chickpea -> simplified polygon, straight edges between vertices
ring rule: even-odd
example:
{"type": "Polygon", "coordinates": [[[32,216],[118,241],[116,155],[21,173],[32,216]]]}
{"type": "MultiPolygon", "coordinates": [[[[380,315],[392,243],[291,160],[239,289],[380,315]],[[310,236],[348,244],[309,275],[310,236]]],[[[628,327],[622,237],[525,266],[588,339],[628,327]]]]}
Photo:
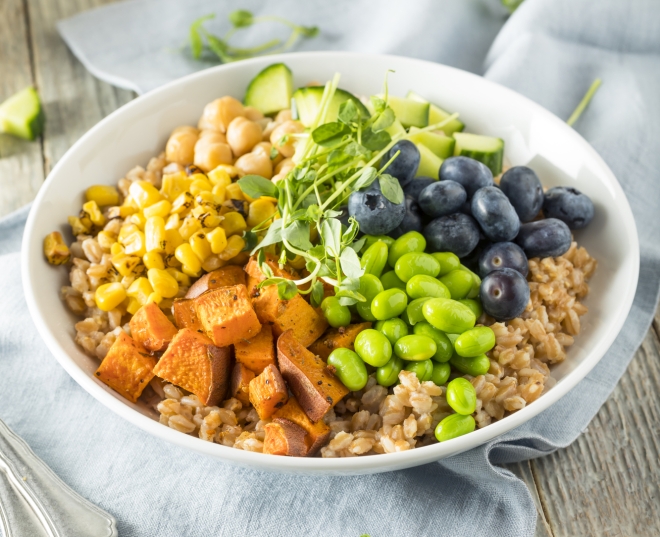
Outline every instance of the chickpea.
{"type": "Polygon", "coordinates": [[[269,118],[266,118],[260,122],[263,132],[262,140],[269,141],[271,135],[273,131],[278,125],[277,123],[269,118]]]}
{"type": "Polygon", "coordinates": [[[239,157],[251,151],[254,146],[262,140],[262,129],[258,124],[243,117],[236,117],[229,125],[227,131],[227,142],[236,156],[239,157]]]}
{"type": "Polygon", "coordinates": [[[264,119],[263,113],[257,109],[249,106],[244,108],[245,117],[251,121],[257,122],[264,119]]]}
{"type": "Polygon", "coordinates": [[[279,124],[279,123],[283,123],[287,121],[291,121],[292,119],[292,111],[289,109],[285,109],[283,110],[279,111],[275,118],[275,122],[279,124]]]}
{"type": "Polygon", "coordinates": [[[199,139],[194,147],[194,164],[207,173],[222,164],[232,164],[233,160],[232,152],[230,147],[227,143],[223,142],[224,136],[215,137],[208,135],[199,139]]]}
{"type": "Polygon", "coordinates": [[[248,153],[238,158],[234,164],[237,169],[246,175],[255,174],[270,179],[273,173],[272,163],[268,155],[261,151],[258,152],[248,153]]]}
{"type": "Polygon", "coordinates": [[[175,128],[167,142],[165,152],[166,160],[184,166],[193,163],[194,157],[194,148],[199,136],[199,131],[193,127],[187,126],[175,128]]]}
{"type": "Polygon", "coordinates": [[[261,151],[262,152],[271,158],[271,163],[274,167],[278,165],[283,159],[282,155],[278,151],[273,159],[271,155],[272,146],[271,142],[263,141],[254,146],[251,152],[257,152],[261,151]]]}
{"type": "Polygon", "coordinates": [[[224,143],[227,143],[226,135],[218,131],[210,130],[200,130],[200,138],[210,137],[214,139],[216,142],[220,141],[224,143]]]}
{"type": "Polygon", "coordinates": [[[295,152],[295,145],[294,147],[295,138],[289,135],[304,132],[304,127],[300,122],[290,120],[278,125],[273,131],[271,135],[270,140],[274,147],[285,157],[292,157],[295,152]],[[282,144],[282,140],[286,135],[286,141],[282,144]]]}
{"type": "Polygon", "coordinates": [[[275,169],[275,173],[280,174],[282,173],[286,175],[290,171],[295,167],[295,164],[291,158],[287,158],[282,160],[276,165],[275,169]]]}
{"type": "Polygon", "coordinates": [[[233,119],[239,116],[244,116],[245,112],[242,103],[233,97],[227,96],[215,100],[205,106],[203,113],[198,125],[200,129],[208,129],[218,131],[222,133],[226,132],[228,126],[233,119]]]}
{"type": "Polygon", "coordinates": [[[274,184],[282,180],[286,177],[287,174],[285,173],[278,173],[271,178],[272,183],[274,183],[274,184]]]}

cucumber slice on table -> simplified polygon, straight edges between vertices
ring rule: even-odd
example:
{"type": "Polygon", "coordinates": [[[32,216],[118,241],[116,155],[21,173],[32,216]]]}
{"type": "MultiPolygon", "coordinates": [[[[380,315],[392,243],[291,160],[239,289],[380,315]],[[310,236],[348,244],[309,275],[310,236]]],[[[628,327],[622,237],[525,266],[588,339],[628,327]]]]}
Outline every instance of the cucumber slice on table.
{"type": "MultiPolygon", "coordinates": [[[[434,104],[430,104],[429,115],[429,124],[435,124],[443,121],[452,114],[434,104]]],[[[464,125],[460,120],[454,119],[440,129],[446,134],[450,136],[455,132],[463,131],[464,125]]],[[[429,101],[412,91],[408,91],[407,98],[416,101],[424,103],[428,103],[429,101]]]]}
{"type": "Polygon", "coordinates": [[[420,153],[420,163],[415,177],[430,177],[434,179],[438,179],[440,166],[442,165],[443,159],[439,157],[425,145],[421,143],[415,143],[420,153]]]}
{"type": "Polygon", "coordinates": [[[254,107],[266,115],[270,115],[290,107],[293,88],[293,80],[291,71],[284,63],[276,63],[265,68],[254,77],[248,86],[245,97],[245,105],[254,107]]]}
{"type": "Polygon", "coordinates": [[[44,118],[39,97],[34,88],[28,87],[15,94],[0,105],[0,131],[12,135],[29,140],[34,140],[41,132],[43,128],[44,118]]]}
{"type": "MultiPolygon", "coordinates": [[[[429,123],[429,104],[420,102],[405,98],[388,95],[387,103],[392,109],[397,119],[403,127],[407,128],[412,126],[419,127],[426,127],[429,123]]],[[[384,96],[382,93],[377,96],[383,100],[384,96]]]]}
{"type": "Polygon", "coordinates": [[[455,145],[455,141],[453,137],[447,136],[441,133],[427,131],[425,132],[415,127],[411,127],[409,131],[410,135],[409,138],[412,142],[422,144],[429,148],[433,153],[442,159],[448,158],[453,155],[455,145]]]}
{"type": "Polygon", "coordinates": [[[499,175],[502,170],[504,143],[503,139],[482,135],[458,132],[453,135],[456,141],[454,152],[454,156],[464,156],[472,158],[481,162],[490,168],[494,176],[499,175]]]}
{"type": "MultiPolygon", "coordinates": [[[[324,86],[311,86],[297,89],[293,95],[299,119],[305,127],[311,126],[315,119],[319,111],[322,97],[324,90],[324,86]]],[[[338,88],[335,92],[332,100],[329,105],[327,115],[326,113],[325,122],[333,122],[337,120],[340,105],[348,100],[352,100],[360,112],[362,117],[369,117],[371,115],[365,106],[359,99],[349,92],[338,88]]]]}

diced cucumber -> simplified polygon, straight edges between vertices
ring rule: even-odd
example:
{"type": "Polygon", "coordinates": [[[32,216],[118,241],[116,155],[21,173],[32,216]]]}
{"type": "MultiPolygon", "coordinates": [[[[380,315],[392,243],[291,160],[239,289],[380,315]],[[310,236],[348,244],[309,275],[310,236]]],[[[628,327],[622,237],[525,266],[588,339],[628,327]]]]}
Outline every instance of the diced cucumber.
{"type": "Polygon", "coordinates": [[[430,177],[434,179],[438,179],[440,166],[442,165],[443,159],[434,154],[428,147],[421,143],[415,143],[420,153],[420,163],[415,177],[430,177]]]}
{"type": "MultiPolygon", "coordinates": [[[[429,104],[416,101],[415,100],[388,95],[387,103],[392,109],[397,119],[403,127],[407,128],[412,126],[419,127],[426,127],[429,123],[429,104]]],[[[384,100],[384,95],[379,93],[378,97],[384,100]]]]}
{"type": "Polygon", "coordinates": [[[385,130],[392,137],[393,137],[398,134],[405,134],[406,132],[404,128],[401,123],[397,120],[395,120],[393,124],[385,130]]]}
{"type": "Polygon", "coordinates": [[[293,79],[291,70],[283,63],[277,63],[266,67],[254,77],[248,86],[245,98],[245,105],[254,107],[266,115],[270,115],[290,107],[293,88],[293,79]]]}
{"type": "Polygon", "coordinates": [[[490,168],[494,176],[499,175],[502,170],[502,166],[504,146],[504,141],[500,138],[474,134],[457,132],[453,135],[456,141],[454,152],[454,156],[466,156],[472,158],[481,162],[490,168]]]}
{"type": "MultiPolygon", "coordinates": [[[[307,127],[311,126],[319,111],[322,97],[324,90],[324,86],[311,86],[298,89],[294,92],[293,97],[298,114],[299,120],[307,127]]],[[[336,121],[338,114],[340,105],[348,100],[352,100],[356,105],[362,117],[370,117],[371,114],[360,100],[349,92],[338,88],[335,92],[332,100],[329,105],[327,114],[325,118],[325,123],[336,121]]]]}
{"type": "Polygon", "coordinates": [[[39,97],[35,89],[30,87],[20,91],[12,96],[0,105],[0,132],[5,133],[25,139],[30,140],[34,140],[42,131],[44,122],[44,118],[39,97]]]}
{"type": "Polygon", "coordinates": [[[409,138],[412,142],[422,144],[429,148],[434,154],[443,159],[447,158],[453,155],[455,143],[454,138],[443,134],[438,134],[437,132],[423,131],[415,127],[411,127],[409,131],[410,135],[409,138]]]}
{"type": "MultiPolygon", "coordinates": [[[[443,121],[452,114],[434,104],[430,104],[429,117],[429,124],[435,124],[443,121]]],[[[463,131],[464,127],[463,123],[457,119],[454,119],[440,129],[450,136],[455,132],[463,131]]],[[[426,103],[430,102],[412,91],[408,91],[407,98],[420,102],[426,103]]]]}

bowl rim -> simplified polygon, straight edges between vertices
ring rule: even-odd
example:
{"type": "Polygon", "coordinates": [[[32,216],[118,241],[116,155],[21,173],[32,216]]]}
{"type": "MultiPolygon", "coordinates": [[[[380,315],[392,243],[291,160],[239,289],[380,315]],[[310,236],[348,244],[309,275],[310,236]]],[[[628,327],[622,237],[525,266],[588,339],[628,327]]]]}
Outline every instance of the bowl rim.
{"type": "Polygon", "coordinates": [[[39,333],[49,349],[68,374],[89,394],[119,416],[148,433],[178,446],[235,464],[269,471],[312,474],[352,475],[391,471],[428,463],[481,446],[521,425],[551,406],[578,384],[600,361],[619,333],[632,306],[639,275],[639,242],[633,214],[624,192],[610,168],[590,144],[577,132],[552,113],[533,101],[506,87],[475,74],[439,63],[395,55],[325,51],[313,51],[281,54],[215,66],[177,79],[137,97],[114,111],[95,125],[72,145],[52,169],[33,202],[26,224],[21,249],[21,275],[28,309],[39,333]],[[264,63],[289,62],[311,57],[322,58],[332,57],[347,61],[369,61],[377,58],[409,63],[418,68],[439,68],[473,78],[476,83],[495,86],[510,98],[515,98],[548,121],[561,124],[566,135],[572,137],[576,145],[602,167],[616,193],[623,201],[618,216],[623,222],[633,258],[631,262],[633,274],[622,294],[621,305],[613,322],[613,329],[591,349],[581,363],[545,394],[524,408],[486,427],[449,441],[400,452],[368,457],[332,458],[311,457],[307,458],[277,457],[227,447],[184,434],[165,426],[141,413],[133,403],[121,400],[98,385],[96,379],[85,372],[60,345],[40,311],[29,247],[34,239],[41,243],[42,237],[33,237],[40,208],[51,185],[56,181],[60,170],[95,133],[155,96],[219,72],[241,71],[264,63]]]}

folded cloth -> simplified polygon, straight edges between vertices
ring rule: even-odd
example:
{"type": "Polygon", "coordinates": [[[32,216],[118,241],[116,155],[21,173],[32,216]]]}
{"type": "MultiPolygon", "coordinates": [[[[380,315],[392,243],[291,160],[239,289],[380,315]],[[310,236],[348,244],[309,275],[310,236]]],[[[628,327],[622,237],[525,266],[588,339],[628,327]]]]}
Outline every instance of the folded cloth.
{"type": "MultiPolygon", "coordinates": [[[[660,13],[650,0],[527,0],[503,28],[488,57],[486,76],[524,93],[565,118],[596,76],[603,78],[603,85],[576,127],[604,157],[621,182],[631,204],[640,235],[641,261],[640,282],[631,312],[617,340],[593,371],[563,399],[524,425],[472,451],[419,468],[379,475],[355,477],[301,477],[274,475],[227,465],[186,451],[146,435],[92,400],[58,365],[35,333],[20,287],[18,241],[26,213],[25,209],[0,223],[0,292],[4,307],[0,309],[0,415],[67,484],[117,518],[122,537],[200,535],[259,536],[320,535],[326,536],[393,535],[471,535],[532,536],[537,516],[531,496],[522,481],[494,464],[538,457],[571,443],[584,429],[615,386],[648,328],[657,302],[660,285],[660,224],[655,214],[660,206],[660,190],[654,186],[660,158],[653,145],[660,137],[660,45],[660,13]]],[[[218,8],[214,2],[190,2],[177,18],[175,4],[157,0],[142,0],[129,4],[120,4],[80,16],[59,26],[69,44],[94,73],[115,76],[124,86],[145,90],[174,76],[166,62],[154,63],[145,79],[129,66],[121,71],[121,57],[102,56],[96,41],[111,50],[120,35],[125,49],[149,53],[148,37],[178,29],[161,25],[164,4],[169,8],[168,19],[185,21],[218,8]],[[129,31],[136,10],[149,20],[142,33],[129,31]],[[88,30],[99,20],[100,31],[88,30]]],[[[418,15],[413,20],[391,3],[335,2],[332,10],[309,2],[296,20],[309,24],[321,21],[333,28],[332,38],[345,47],[367,43],[370,51],[414,53],[421,26],[439,33],[478,35],[472,25],[484,24],[483,13],[470,22],[465,18],[451,19],[449,15],[464,12],[449,1],[448,16],[434,17],[436,2],[408,2],[404,5],[418,15]]],[[[262,13],[279,13],[277,5],[293,5],[286,2],[239,3],[262,13]]],[[[446,59],[442,50],[430,58],[446,59]]],[[[480,3],[464,1],[472,10],[480,3]]]]}

